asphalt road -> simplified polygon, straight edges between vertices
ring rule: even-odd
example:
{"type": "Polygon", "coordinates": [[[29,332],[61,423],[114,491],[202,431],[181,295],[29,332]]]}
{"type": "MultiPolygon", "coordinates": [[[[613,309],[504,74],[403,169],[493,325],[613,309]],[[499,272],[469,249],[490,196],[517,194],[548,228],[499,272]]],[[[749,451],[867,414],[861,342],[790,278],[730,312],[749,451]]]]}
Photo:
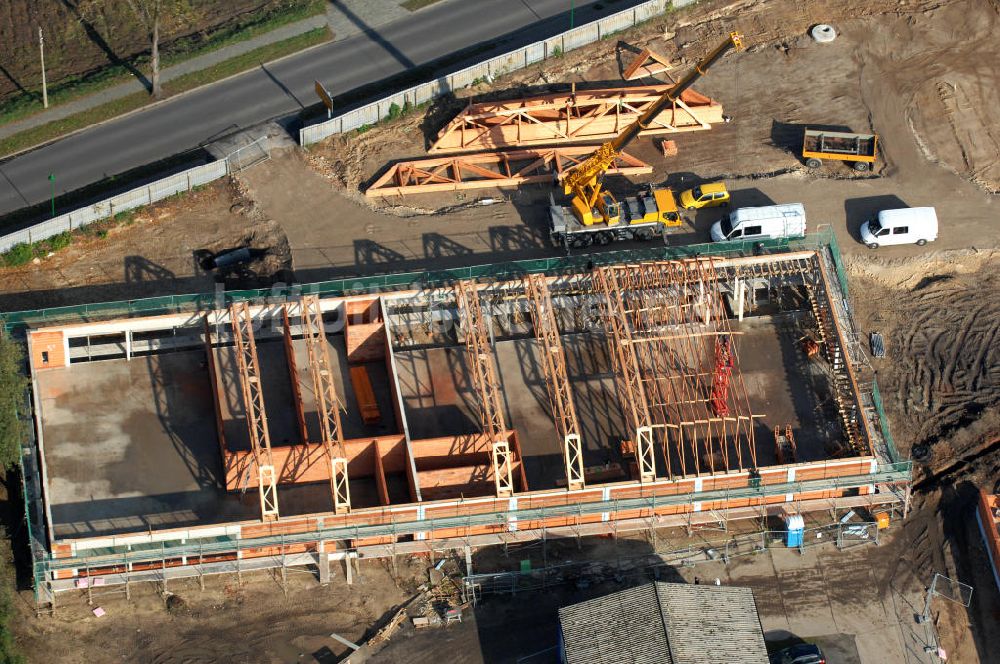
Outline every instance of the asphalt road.
{"type": "MultiPolygon", "coordinates": [[[[337,41],[166,102],[148,110],[97,126],[0,164],[0,215],[47,200],[50,195],[49,173],[55,174],[56,195],[67,193],[121,173],[194,149],[220,136],[270,120],[294,114],[318,101],[313,90],[314,79],[322,81],[334,97],[479,44],[494,44],[500,53],[568,29],[570,0],[447,0],[393,23],[341,41],[337,41]]],[[[576,25],[640,4],[641,0],[575,0],[576,25]]],[[[478,53],[473,60],[485,57],[478,53]]]]}

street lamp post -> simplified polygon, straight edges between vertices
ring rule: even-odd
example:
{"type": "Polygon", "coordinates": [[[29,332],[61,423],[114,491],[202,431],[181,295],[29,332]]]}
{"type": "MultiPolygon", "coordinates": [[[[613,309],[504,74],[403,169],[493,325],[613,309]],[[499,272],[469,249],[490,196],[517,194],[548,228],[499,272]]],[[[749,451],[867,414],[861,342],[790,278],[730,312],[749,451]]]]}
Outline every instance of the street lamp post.
{"type": "Polygon", "coordinates": [[[51,193],[51,215],[53,218],[56,216],[55,207],[55,175],[51,173],[48,176],[48,180],[50,181],[51,193]]]}
{"type": "Polygon", "coordinates": [[[46,80],[44,54],[44,41],[42,29],[40,26],[38,30],[39,38],[40,54],[41,62],[42,78],[43,100],[43,107],[47,109],[48,107],[47,85],[46,80]]]}

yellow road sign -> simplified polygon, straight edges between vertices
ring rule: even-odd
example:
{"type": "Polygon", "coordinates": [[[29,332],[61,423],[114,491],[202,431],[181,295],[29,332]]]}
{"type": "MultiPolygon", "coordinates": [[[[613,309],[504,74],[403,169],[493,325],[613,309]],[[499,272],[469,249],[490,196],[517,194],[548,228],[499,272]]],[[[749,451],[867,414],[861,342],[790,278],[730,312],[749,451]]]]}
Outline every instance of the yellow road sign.
{"type": "Polygon", "coordinates": [[[331,112],[333,107],[333,102],[329,93],[319,81],[315,81],[315,92],[331,112]]]}

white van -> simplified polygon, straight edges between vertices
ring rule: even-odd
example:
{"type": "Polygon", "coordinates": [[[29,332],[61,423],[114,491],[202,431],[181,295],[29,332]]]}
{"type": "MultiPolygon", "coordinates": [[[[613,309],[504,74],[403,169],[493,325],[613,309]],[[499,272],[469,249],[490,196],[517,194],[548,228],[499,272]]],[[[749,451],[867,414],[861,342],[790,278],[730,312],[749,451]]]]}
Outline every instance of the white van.
{"type": "Polygon", "coordinates": [[[878,213],[877,217],[863,223],[860,229],[861,240],[870,248],[875,249],[881,246],[908,244],[924,245],[928,242],[936,240],[938,233],[938,221],[935,208],[931,207],[909,208],[885,210],[878,213]]]}
{"type": "Polygon", "coordinates": [[[803,205],[799,203],[736,209],[714,224],[711,229],[711,239],[716,242],[746,240],[756,240],[801,237],[806,234],[806,219],[803,205]]]}

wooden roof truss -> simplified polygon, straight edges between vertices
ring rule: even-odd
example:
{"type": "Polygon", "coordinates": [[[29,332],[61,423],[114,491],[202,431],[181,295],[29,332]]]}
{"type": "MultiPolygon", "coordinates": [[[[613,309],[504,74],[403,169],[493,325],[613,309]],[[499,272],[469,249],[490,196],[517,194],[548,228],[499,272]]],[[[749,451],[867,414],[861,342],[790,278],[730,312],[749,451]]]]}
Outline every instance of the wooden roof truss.
{"type": "MultiPolygon", "coordinates": [[[[666,84],[580,91],[497,102],[471,103],[440,131],[430,151],[490,150],[504,147],[605,140],[615,137],[672,86],[666,84]]],[[[692,90],[686,90],[675,104],[664,109],[641,134],[646,135],[705,129],[722,120],[722,106],[717,102],[692,90]]]]}
{"type": "Polygon", "coordinates": [[[488,323],[485,318],[480,299],[477,284],[473,281],[458,281],[455,287],[456,302],[461,317],[472,380],[478,396],[481,426],[491,445],[492,473],[498,497],[508,497],[514,494],[513,473],[513,460],[507,437],[507,429],[504,418],[504,404],[492,349],[489,342],[488,323]]]}
{"type": "MultiPolygon", "coordinates": [[[[390,166],[364,193],[369,197],[464,190],[493,187],[515,187],[523,184],[551,182],[589,157],[593,151],[592,146],[565,146],[560,148],[550,148],[481,153],[448,157],[436,157],[399,162],[390,166]]],[[[618,156],[613,167],[606,172],[613,175],[639,175],[652,173],[652,166],[630,155],[623,153],[618,156]]]]}
{"type": "Polygon", "coordinates": [[[276,520],[279,516],[277,489],[277,478],[272,454],[261,382],[259,363],[253,331],[253,323],[248,303],[243,301],[231,305],[229,311],[236,346],[235,352],[252,453],[258,470],[262,520],[276,520]]]}

